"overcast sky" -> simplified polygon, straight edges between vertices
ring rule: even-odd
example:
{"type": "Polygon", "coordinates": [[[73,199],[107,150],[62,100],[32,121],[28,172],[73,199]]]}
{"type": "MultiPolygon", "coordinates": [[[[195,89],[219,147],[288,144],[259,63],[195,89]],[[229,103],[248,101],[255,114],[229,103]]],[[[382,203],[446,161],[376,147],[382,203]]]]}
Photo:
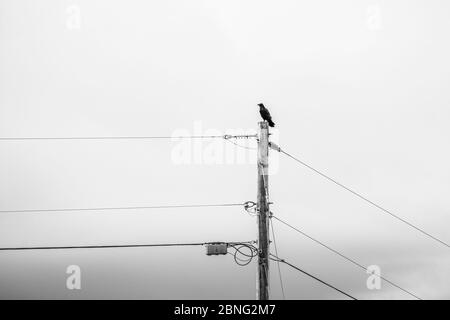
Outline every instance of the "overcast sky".
{"type": "MultiPolygon", "coordinates": [[[[0,137],[141,136],[170,136],[174,134],[223,134],[230,131],[255,132],[259,118],[257,103],[266,103],[277,126],[272,137],[282,148],[448,243],[450,220],[450,153],[448,148],[450,133],[450,43],[449,2],[443,0],[237,1],[190,0],[151,1],[87,0],[0,0],[0,137]]],[[[256,199],[256,169],[254,152],[217,140],[188,145],[168,140],[133,141],[0,141],[0,210],[141,206],[211,203],[238,203],[256,199]],[[193,158],[177,159],[179,148],[193,158]],[[227,160],[238,152],[241,160],[227,160]],[[217,157],[207,155],[212,147],[217,157]]],[[[231,256],[206,256],[203,247],[0,252],[0,298],[47,298],[255,299],[256,261],[245,267],[237,266],[231,256]],[[66,267],[77,264],[82,269],[82,290],[66,289],[66,267]]],[[[378,265],[382,275],[424,299],[450,299],[450,250],[339,188],[286,157],[271,152],[270,207],[276,215],[364,265],[378,265]]],[[[0,213],[0,247],[256,240],[256,220],[239,207],[219,208],[37,213],[0,213]]],[[[279,256],[360,299],[409,299],[408,295],[384,282],[380,291],[366,289],[367,273],[276,221],[275,228],[279,256]]],[[[346,298],[282,264],[281,268],[287,299],[339,299],[346,298]]],[[[271,265],[272,298],[282,298],[276,265],[271,265]]],[[[254,147],[256,142],[240,140],[239,144],[254,147]]]]}

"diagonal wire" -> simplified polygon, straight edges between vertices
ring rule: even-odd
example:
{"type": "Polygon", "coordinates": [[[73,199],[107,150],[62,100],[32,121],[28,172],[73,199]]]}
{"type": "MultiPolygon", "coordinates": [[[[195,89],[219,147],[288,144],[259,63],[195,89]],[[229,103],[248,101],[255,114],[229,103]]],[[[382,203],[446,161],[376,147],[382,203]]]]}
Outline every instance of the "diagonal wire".
{"type": "Polygon", "coordinates": [[[250,150],[255,150],[257,149],[253,147],[249,147],[247,146],[241,145],[229,139],[224,139],[227,141],[235,145],[235,146],[239,146],[238,147],[250,150]]]}
{"type": "MultiPolygon", "coordinates": [[[[346,256],[340,252],[334,249],[322,242],[316,239],[297,228],[277,217],[273,215],[272,214],[272,218],[274,218],[280,222],[294,230],[313,241],[325,248],[341,257],[362,269],[365,271],[367,270],[367,267],[366,267],[352,259],[346,256]]],[[[395,287],[410,295],[419,300],[423,300],[421,298],[407,290],[403,288],[386,278],[380,275],[380,278],[395,287]]]]}
{"type": "Polygon", "coordinates": [[[279,150],[280,152],[286,155],[299,163],[330,181],[361,199],[382,211],[387,214],[402,222],[410,227],[432,239],[440,243],[449,248],[450,248],[450,245],[413,224],[395,214],[365,197],[359,193],[349,188],[330,177],[309,165],[288,153],[280,149],[279,150]]]}
{"type": "Polygon", "coordinates": [[[287,265],[308,276],[314,279],[331,288],[335,290],[352,299],[353,300],[357,300],[356,298],[332,285],[307,272],[296,266],[290,263],[283,259],[281,259],[275,255],[272,254],[270,255],[274,257],[272,260],[278,261],[287,265]]]}
{"type": "MultiPolygon", "coordinates": [[[[285,300],[285,294],[283,281],[281,271],[280,265],[280,261],[277,261],[277,266],[278,270],[279,278],[282,294],[283,300],[285,300]]],[[[271,227],[273,241],[274,243],[274,247],[276,256],[278,256],[278,251],[276,241],[274,228],[272,219],[270,219],[270,223],[271,227]]]]}

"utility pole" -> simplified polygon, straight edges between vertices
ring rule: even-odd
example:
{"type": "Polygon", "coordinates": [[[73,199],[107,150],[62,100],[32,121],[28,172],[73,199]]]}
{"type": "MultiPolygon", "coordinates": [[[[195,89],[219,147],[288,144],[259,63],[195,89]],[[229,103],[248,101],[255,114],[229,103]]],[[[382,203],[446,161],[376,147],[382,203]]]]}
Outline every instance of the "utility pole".
{"type": "Polygon", "coordinates": [[[258,123],[259,127],[258,134],[259,139],[258,144],[258,157],[257,161],[258,171],[257,209],[258,239],[258,256],[257,279],[257,300],[269,300],[269,215],[270,213],[268,199],[268,160],[269,130],[267,122],[263,121],[258,123]]]}

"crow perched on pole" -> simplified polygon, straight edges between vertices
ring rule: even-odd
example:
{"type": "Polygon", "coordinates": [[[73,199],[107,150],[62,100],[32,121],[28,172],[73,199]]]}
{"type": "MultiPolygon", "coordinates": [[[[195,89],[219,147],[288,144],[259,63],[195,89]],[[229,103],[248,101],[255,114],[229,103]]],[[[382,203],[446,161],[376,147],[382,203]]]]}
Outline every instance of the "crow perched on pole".
{"type": "Polygon", "coordinates": [[[270,127],[274,127],[275,125],[275,124],[272,120],[272,118],[269,111],[268,110],[263,104],[264,103],[259,103],[258,106],[260,107],[260,111],[259,111],[261,116],[263,120],[267,121],[270,127]]]}

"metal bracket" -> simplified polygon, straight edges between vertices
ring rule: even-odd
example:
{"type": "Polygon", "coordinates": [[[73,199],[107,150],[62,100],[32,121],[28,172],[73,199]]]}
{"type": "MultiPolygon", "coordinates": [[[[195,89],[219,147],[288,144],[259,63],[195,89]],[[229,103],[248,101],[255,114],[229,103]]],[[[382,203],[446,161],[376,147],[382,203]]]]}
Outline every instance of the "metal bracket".
{"type": "Polygon", "coordinates": [[[281,152],[281,148],[276,144],[272,142],[269,142],[269,148],[270,148],[276,151],[281,152]]]}

